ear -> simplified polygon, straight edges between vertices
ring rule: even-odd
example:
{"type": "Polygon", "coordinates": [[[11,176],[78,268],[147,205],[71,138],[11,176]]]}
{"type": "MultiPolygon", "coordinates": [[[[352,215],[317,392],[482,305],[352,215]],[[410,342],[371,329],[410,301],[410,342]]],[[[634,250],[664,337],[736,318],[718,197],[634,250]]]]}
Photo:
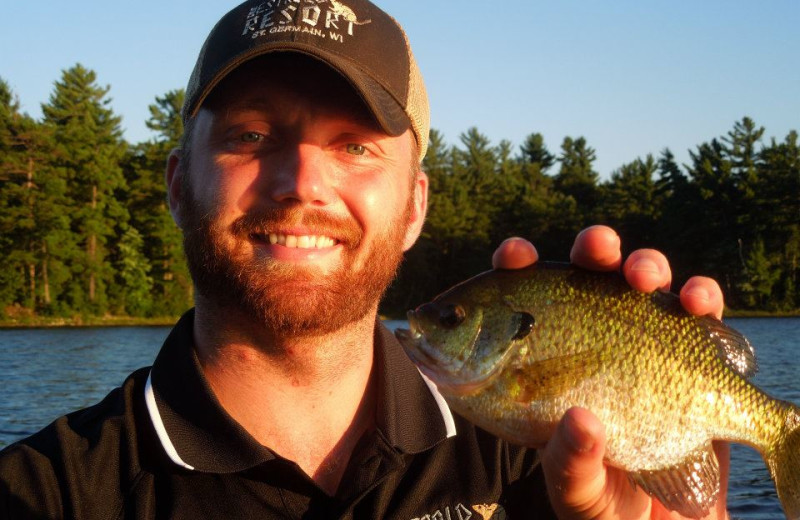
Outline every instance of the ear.
{"type": "Polygon", "coordinates": [[[174,148],[170,153],[167,159],[166,170],[165,175],[169,208],[173,219],[180,229],[182,228],[180,203],[184,169],[181,167],[182,155],[182,150],[178,148],[174,148]]]}
{"type": "Polygon", "coordinates": [[[417,173],[417,178],[414,187],[414,198],[412,210],[409,219],[403,246],[403,252],[411,248],[418,238],[423,228],[425,218],[427,211],[427,203],[428,187],[429,183],[427,175],[420,169],[417,173]]]}

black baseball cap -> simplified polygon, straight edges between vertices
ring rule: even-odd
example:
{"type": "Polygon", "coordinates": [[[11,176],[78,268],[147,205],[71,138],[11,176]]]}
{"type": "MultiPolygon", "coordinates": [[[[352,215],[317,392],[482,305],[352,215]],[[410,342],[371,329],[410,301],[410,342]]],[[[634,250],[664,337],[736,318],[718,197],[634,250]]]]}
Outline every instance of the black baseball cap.
{"type": "Polygon", "coordinates": [[[390,135],[400,135],[410,127],[418,142],[421,160],[426,152],[430,127],[428,99],[423,81],[404,30],[392,17],[367,0],[251,0],[241,4],[222,17],[206,39],[188,83],[182,114],[185,123],[195,115],[206,98],[225,76],[246,61],[271,52],[299,52],[325,62],[348,80],[364,101],[383,130],[390,135]]]}

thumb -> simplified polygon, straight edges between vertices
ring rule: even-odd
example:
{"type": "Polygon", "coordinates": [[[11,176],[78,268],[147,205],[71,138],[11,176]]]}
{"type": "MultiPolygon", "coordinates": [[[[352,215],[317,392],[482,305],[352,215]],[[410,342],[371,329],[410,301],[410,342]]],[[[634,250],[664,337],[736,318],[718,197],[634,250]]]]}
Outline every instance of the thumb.
{"type": "Polygon", "coordinates": [[[605,448],[605,432],[603,424],[588,410],[580,408],[573,408],[568,410],[558,425],[554,435],[541,452],[542,467],[546,480],[549,497],[554,508],[560,518],[594,518],[608,505],[605,498],[606,478],[606,470],[603,460],[605,448]]]}

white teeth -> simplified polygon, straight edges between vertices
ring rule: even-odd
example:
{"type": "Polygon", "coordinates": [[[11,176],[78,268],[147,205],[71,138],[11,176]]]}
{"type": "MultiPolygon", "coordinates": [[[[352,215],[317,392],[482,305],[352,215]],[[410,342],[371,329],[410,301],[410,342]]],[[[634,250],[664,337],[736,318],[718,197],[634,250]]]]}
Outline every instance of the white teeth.
{"type": "Polygon", "coordinates": [[[309,235],[305,235],[299,236],[271,233],[266,237],[270,244],[278,244],[286,247],[307,249],[314,248],[320,249],[334,246],[336,242],[332,238],[323,236],[309,235]]]}

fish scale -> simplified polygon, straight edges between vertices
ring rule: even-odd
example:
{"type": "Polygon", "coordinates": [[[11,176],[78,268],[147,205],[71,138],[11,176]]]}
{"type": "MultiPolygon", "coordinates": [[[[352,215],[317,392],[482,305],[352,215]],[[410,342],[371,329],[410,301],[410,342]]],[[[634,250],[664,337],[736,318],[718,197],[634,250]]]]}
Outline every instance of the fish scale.
{"type": "Polygon", "coordinates": [[[540,263],[526,269],[490,271],[458,285],[409,314],[410,331],[396,331],[408,355],[435,384],[453,409],[481,427],[513,442],[541,447],[551,436],[567,409],[577,406],[590,410],[606,425],[606,462],[629,472],[632,480],[672,509],[687,516],[700,517],[715,502],[719,487],[719,470],[711,446],[712,439],[739,442],[754,446],[765,458],[788,518],[800,518],[800,414],[793,404],[771,398],[746,379],[756,370],[753,348],[742,335],[713,318],[691,316],[683,310],[676,295],[661,293],[644,294],[633,290],[617,273],[594,273],[562,264],[540,263]]]}

